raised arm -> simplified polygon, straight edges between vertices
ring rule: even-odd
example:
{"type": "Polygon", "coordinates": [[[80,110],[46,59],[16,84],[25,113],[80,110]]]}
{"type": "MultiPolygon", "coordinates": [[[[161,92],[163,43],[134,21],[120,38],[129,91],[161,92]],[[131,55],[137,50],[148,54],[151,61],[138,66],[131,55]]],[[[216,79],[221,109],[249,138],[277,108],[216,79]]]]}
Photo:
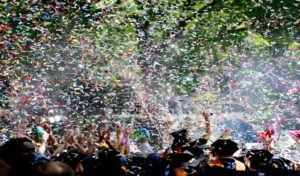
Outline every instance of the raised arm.
{"type": "Polygon", "coordinates": [[[205,139],[209,139],[211,137],[212,133],[210,119],[209,120],[210,113],[208,111],[204,111],[202,114],[205,120],[205,127],[206,125],[205,134],[201,137],[205,139]]]}
{"type": "Polygon", "coordinates": [[[124,131],[124,135],[126,142],[125,144],[124,155],[128,155],[130,152],[130,144],[129,133],[129,129],[127,129],[124,131]]]}
{"type": "Polygon", "coordinates": [[[42,141],[40,145],[37,150],[37,154],[38,153],[44,154],[46,150],[47,144],[47,142],[49,138],[49,134],[46,132],[45,132],[42,137],[42,141]]]}
{"type": "Polygon", "coordinates": [[[49,135],[49,139],[51,146],[56,147],[57,147],[57,140],[54,134],[53,135],[53,131],[51,129],[50,125],[46,123],[43,124],[43,128],[49,135]]]}
{"type": "Polygon", "coordinates": [[[88,148],[85,153],[88,154],[92,154],[95,150],[95,146],[93,138],[93,131],[96,127],[96,125],[94,124],[89,124],[87,127],[88,130],[87,143],[88,148]]]}
{"type": "Polygon", "coordinates": [[[74,136],[74,131],[72,130],[71,129],[68,133],[67,139],[68,143],[72,145],[77,149],[79,153],[84,154],[85,152],[85,148],[84,150],[83,146],[80,145],[77,140],[75,134],[74,136]]]}
{"type": "Polygon", "coordinates": [[[56,156],[61,154],[64,150],[65,149],[66,149],[68,144],[66,139],[63,144],[57,147],[55,151],[53,152],[52,156],[56,156]]]}

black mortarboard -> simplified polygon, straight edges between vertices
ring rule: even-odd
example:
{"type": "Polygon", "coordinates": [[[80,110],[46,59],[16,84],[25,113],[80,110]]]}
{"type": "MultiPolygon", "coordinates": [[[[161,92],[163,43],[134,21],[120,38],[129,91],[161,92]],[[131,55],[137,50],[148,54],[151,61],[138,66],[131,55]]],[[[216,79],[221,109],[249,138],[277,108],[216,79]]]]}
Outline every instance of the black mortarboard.
{"type": "Polygon", "coordinates": [[[171,133],[171,135],[175,138],[185,138],[186,137],[188,132],[187,131],[186,129],[180,129],[182,130],[178,130],[171,133]]]}
{"type": "Polygon", "coordinates": [[[189,143],[191,145],[200,145],[201,146],[207,143],[208,141],[209,140],[202,138],[200,138],[196,140],[189,143]]]}
{"type": "Polygon", "coordinates": [[[182,130],[175,131],[170,134],[172,135],[174,139],[173,138],[172,148],[173,150],[177,147],[181,146],[187,143],[188,142],[187,135],[188,131],[185,129],[180,129],[182,130]]]}
{"type": "Polygon", "coordinates": [[[198,155],[203,154],[203,145],[207,143],[207,140],[202,138],[200,138],[194,141],[190,142],[189,142],[182,146],[182,151],[185,151],[186,150],[190,152],[195,155],[198,155]]]}
{"type": "Polygon", "coordinates": [[[264,168],[269,165],[271,158],[272,160],[273,154],[266,150],[253,150],[250,152],[254,154],[252,155],[250,163],[251,168],[260,169],[264,168]]]}
{"type": "Polygon", "coordinates": [[[183,152],[185,153],[173,153],[169,154],[169,158],[175,163],[187,162],[193,158],[193,155],[192,154],[188,152],[183,152]]]}
{"type": "Polygon", "coordinates": [[[238,149],[237,143],[234,142],[234,141],[227,139],[218,139],[218,140],[214,142],[211,146],[212,147],[212,151],[213,153],[217,153],[221,156],[230,156],[234,154],[238,149]]]}

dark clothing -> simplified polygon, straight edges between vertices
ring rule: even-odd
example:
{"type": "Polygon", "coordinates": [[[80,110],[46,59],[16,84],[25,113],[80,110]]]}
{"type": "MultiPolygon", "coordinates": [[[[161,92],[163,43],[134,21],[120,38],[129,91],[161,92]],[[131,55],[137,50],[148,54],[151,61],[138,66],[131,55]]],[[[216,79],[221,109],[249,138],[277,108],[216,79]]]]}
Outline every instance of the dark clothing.
{"type": "Polygon", "coordinates": [[[37,167],[42,164],[49,162],[49,159],[44,155],[40,153],[36,154],[34,159],[32,163],[17,163],[17,161],[11,165],[11,171],[9,175],[10,176],[30,176],[34,175],[37,167]]]}
{"type": "Polygon", "coordinates": [[[146,169],[147,175],[156,176],[168,176],[170,173],[170,164],[164,159],[160,157],[155,153],[153,153],[149,155],[146,160],[147,164],[147,168],[146,169]]]}

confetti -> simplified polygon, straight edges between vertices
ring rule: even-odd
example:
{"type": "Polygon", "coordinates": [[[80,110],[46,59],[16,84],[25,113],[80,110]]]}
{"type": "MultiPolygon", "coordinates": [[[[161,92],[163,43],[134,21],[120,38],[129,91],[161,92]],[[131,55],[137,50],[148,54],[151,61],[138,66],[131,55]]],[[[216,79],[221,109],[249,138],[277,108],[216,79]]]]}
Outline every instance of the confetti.
{"type": "MultiPolygon", "coordinates": [[[[103,116],[99,123],[118,121],[136,125],[136,131],[145,128],[152,134],[151,138],[166,138],[171,129],[182,126],[189,127],[194,136],[203,131],[203,123],[198,116],[202,110],[210,109],[213,113],[213,122],[217,137],[221,129],[230,125],[234,132],[232,137],[236,140],[254,140],[254,134],[268,128],[270,124],[276,124],[283,131],[299,130],[297,124],[300,116],[299,95],[300,91],[299,20],[299,1],[281,1],[279,5],[272,1],[211,1],[189,1],[178,3],[170,1],[155,1],[87,2],[76,1],[72,4],[65,3],[23,0],[4,1],[0,6],[0,117],[0,126],[5,126],[3,138],[8,139],[10,135],[8,131],[13,131],[19,119],[37,120],[44,118],[53,123],[68,127],[94,121],[103,116]]],[[[162,148],[166,140],[156,145],[162,148]]]]}

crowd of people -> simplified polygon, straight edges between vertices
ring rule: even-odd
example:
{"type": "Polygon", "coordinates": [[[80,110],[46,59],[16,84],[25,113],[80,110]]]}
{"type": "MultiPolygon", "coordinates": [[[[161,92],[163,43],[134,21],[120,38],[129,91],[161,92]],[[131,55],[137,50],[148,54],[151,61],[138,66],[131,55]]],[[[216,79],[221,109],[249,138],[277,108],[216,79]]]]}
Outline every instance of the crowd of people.
{"type": "Polygon", "coordinates": [[[279,175],[300,175],[299,170],[299,165],[279,156],[274,153],[274,147],[272,141],[272,134],[275,132],[270,129],[260,136],[261,141],[265,148],[257,150],[247,148],[244,142],[239,149],[237,143],[227,138],[230,134],[230,130],[225,130],[220,138],[208,145],[208,141],[211,141],[212,131],[208,112],[204,111],[202,114],[205,120],[206,126],[205,133],[199,139],[191,140],[187,129],[181,129],[170,134],[173,138],[171,145],[162,151],[155,151],[152,146],[151,135],[148,130],[144,128],[137,130],[126,128],[120,122],[114,123],[114,129],[102,129],[94,123],[88,124],[83,127],[78,126],[71,130],[66,130],[65,136],[59,136],[53,133],[50,125],[44,122],[37,125],[34,129],[32,134],[28,136],[13,138],[1,145],[0,150],[0,176],[93,176],[128,176],[132,175],[143,176],[198,176],[205,175],[258,175],[256,176],[268,175],[272,176],[279,175]],[[238,150],[240,154],[238,156],[234,155],[238,150]]]}

